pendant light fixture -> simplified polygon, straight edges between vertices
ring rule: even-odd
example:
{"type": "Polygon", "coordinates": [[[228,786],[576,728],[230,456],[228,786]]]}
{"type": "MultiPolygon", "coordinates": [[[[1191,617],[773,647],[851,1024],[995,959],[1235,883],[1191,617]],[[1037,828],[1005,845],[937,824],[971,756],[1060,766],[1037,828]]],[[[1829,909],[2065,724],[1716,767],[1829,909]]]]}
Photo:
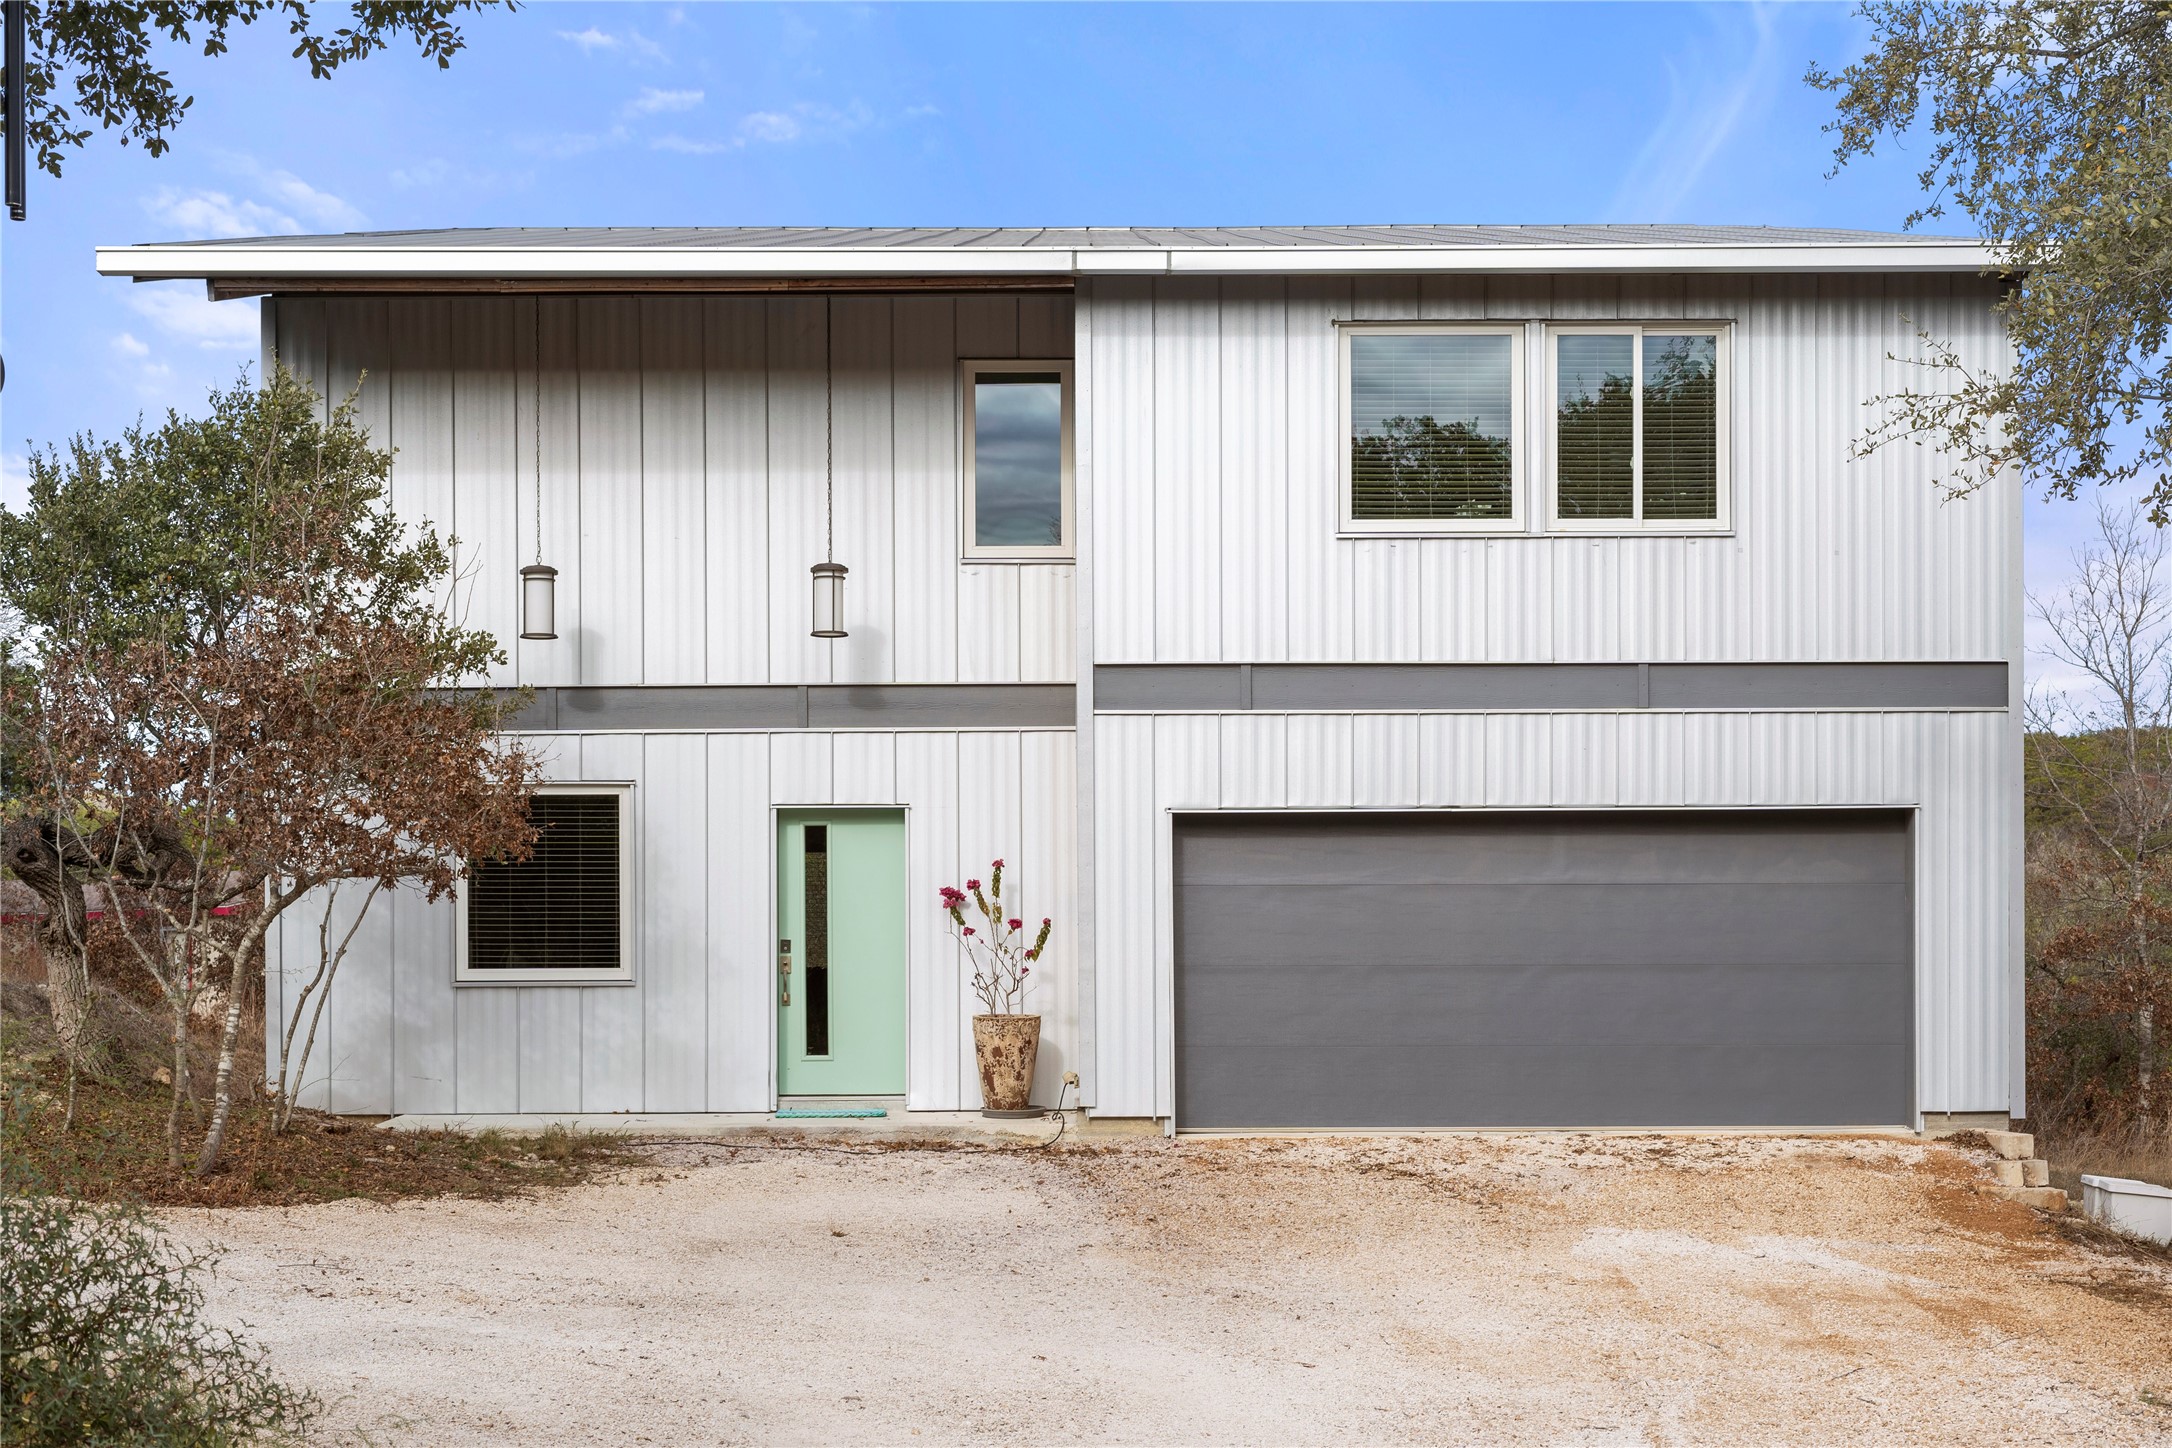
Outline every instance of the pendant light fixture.
{"type": "Polygon", "coordinates": [[[542,562],[542,475],[540,449],[540,296],[534,302],[533,440],[534,480],[535,562],[520,569],[522,638],[529,640],[553,640],[557,638],[555,627],[555,582],[558,570],[542,562]]]}
{"type": "Polygon", "coordinates": [[[848,568],[834,561],[834,441],[833,418],[834,369],[826,358],[825,369],[825,561],[812,567],[813,608],[812,637],[833,639],[846,637],[844,605],[844,589],[848,568]]]}

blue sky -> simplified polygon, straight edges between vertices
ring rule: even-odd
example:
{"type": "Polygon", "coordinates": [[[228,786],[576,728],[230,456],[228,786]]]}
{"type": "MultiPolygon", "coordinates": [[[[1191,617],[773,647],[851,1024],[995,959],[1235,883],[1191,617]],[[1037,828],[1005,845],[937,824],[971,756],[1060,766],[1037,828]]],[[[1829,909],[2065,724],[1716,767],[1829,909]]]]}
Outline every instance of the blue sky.
{"type": "MultiPolygon", "coordinates": [[[[137,285],[95,276],[93,245],[215,235],[492,224],[1196,224],[1669,220],[1897,228],[1916,200],[1911,156],[1885,157],[1828,181],[1827,100],[1800,83],[1809,62],[1840,63],[1861,52],[1867,32],[1843,5],[759,5],[544,4],[464,21],[470,47],[444,73],[409,54],[388,52],[321,83],[288,58],[276,25],[259,27],[218,60],[172,55],[177,85],[197,98],[168,155],[153,160],[102,135],[69,159],[64,180],[33,177],[28,223],[0,223],[0,330],[9,376],[0,404],[0,459],[14,500],[25,447],[199,401],[255,355],[255,305],[204,302],[200,283],[137,285]]],[[[2031,506],[2031,575],[2056,578],[2088,505],[2031,506]]]]}

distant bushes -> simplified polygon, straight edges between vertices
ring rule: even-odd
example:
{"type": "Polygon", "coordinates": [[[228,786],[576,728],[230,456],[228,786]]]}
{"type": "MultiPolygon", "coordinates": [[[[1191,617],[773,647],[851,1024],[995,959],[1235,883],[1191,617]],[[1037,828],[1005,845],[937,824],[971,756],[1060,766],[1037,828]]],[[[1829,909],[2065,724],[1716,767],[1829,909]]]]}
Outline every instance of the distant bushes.
{"type": "Polygon", "coordinates": [[[86,1444],[154,1444],[193,1448],[296,1440],[318,1411],[314,1397],[281,1384],[268,1370],[260,1350],[204,1320],[199,1276],[211,1259],[177,1249],[143,1216],[126,1210],[87,1208],[61,1198],[18,1194],[13,1182],[0,1202],[0,1444],[24,1448],[86,1444]]]}

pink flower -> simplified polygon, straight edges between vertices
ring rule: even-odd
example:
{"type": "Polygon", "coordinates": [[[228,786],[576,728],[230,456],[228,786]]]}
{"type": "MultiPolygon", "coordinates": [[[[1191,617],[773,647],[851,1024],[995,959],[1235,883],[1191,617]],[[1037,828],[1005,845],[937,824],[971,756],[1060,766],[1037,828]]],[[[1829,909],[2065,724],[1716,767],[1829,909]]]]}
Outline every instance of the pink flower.
{"type": "Polygon", "coordinates": [[[973,936],[976,932],[973,927],[963,927],[963,934],[967,936],[973,936]]]}
{"type": "Polygon", "coordinates": [[[993,868],[999,870],[1005,868],[1005,862],[1001,859],[997,859],[992,862],[993,868]]]}
{"type": "Polygon", "coordinates": [[[1044,926],[1052,926],[1052,919],[1048,917],[1044,917],[1041,923],[1044,926]]]}
{"type": "Polygon", "coordinates": [[[1016,930],[1020,928],[1022,923],[1019,919],[1013,918],[1006,922],[1009,929],[1016,930]]]}
{"type": "Polygon", "coordinates": [[[1030,960],[1038,958],[1039,952],[1037,948],[1027,949],[1025,953],[1026,958],[1030,960]]]}
{"type": "Polygon", "coordinates": [[[1019,973],[1022,976],[1030,974],[1030,967],[1021,966],[1019,973]]]}
{"type": "Polygon", "coordinates": [[[978,891],[981,887],[981,881],[977,879],[968,879],[966,883],[966,889],[969,891],[978,891]]]}

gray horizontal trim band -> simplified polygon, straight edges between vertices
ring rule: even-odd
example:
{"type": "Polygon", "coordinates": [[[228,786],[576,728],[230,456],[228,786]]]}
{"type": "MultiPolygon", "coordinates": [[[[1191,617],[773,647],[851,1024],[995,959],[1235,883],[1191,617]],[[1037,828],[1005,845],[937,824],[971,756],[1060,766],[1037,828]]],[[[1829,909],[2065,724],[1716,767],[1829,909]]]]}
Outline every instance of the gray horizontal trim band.
{"type": "Polygon", "coordinates": [[[968,727],[1068,727],[1076,725],[1076,690],[1069,684],[883,685],[812,685],[549,687],[536,689],[533,701],[509,726],[522,731],[968,727]]]}
{"type": "Polygon", "coordinates": [[[1097,665],[1094,676],[1096,710],[1455,710],[1618,709],[2005,708],[2008,703],[2008,664],[1995,662],[1442,664],[1283,664],[1097,665]]]}

